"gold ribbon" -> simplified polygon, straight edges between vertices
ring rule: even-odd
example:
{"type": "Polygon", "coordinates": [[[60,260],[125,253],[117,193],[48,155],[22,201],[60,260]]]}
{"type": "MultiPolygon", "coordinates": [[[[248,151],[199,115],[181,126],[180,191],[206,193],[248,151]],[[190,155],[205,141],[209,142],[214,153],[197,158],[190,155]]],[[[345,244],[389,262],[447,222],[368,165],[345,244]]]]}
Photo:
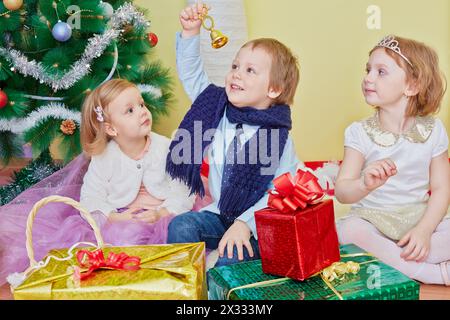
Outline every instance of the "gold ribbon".
{"type": "MultiPolygon", "coordinates": [[[[350,273],[353,274],[357,274],[360,270],[360,265],[366,264],[378,261],[378,259],[374,259],[372,260],[359,263],[353,261],[343,262],[336,262],[313,275],[311,277],[319,275],[324,282],[333,292],[340,300],[344,300],[342,295],[339,292],[333,285],[332,282],[335,280],[342,280],[346,274],[350,273]]],[[[226,300],[229,300],[230,295],[235,291],[243,289],[247,289],[251,288],[272,286],[275,285],[279,285],[292,279],[287,277],[286,277],[277,279],[263,281],[236,287],[229,290],[226,297],[226,300]]],[[[341,258],[354,257],[368,256],[375,257],[369,253],[358,253],[356,254],[347,254],[341,255],[341,258]]]]}
{"type": "Polygon", "coordinates": [[[335,294],[340,300],[344,300],[342,296],[336,289],[332,284],[332,281],[337,279],[342,280],[347,273],[356,274],[360,271],[360,266],[358,263],[351,261],[347,262],[334,262],[331,266],[327,267],[320,272],[320,276],[325,283],[335,294]]]}
{"type": "Polygon", "coordinates": [[[230,289],[228,293],[227,294],[226,300],[229,300],[231,293],[237,290],[250,288],[259,287],[265,287],[274,285],[278,285],[292,279],[285,277],[287,278],[282,278],[264,281],[258,282],[251,284],[244,285],[240,286],[230,289]]]}

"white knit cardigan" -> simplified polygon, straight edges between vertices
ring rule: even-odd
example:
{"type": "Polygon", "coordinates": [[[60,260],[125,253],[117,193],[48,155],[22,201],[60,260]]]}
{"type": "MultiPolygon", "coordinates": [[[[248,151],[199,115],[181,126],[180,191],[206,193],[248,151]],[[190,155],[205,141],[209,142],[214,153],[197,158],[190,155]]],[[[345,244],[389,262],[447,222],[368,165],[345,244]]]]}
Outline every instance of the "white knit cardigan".
{"type": "Polygon", "coordinates": [[[142,182],[149,193],[164,202],[159,206],[174,214],[180,214],[191,210],[195,199],[194,195],[189,196],[189,189],[185,184],[174,180],[165,172],[166,158],[171,140],[166,137],[150,132],[151,143],[149,150],[141,160],[134,160],[123,153],[116,142],[111,140],[102,154],[92,157],[81,189],[80,202],[82,206],[91,212],[99,210],[106,215],[128,205],[136,198],[142,182]]]}

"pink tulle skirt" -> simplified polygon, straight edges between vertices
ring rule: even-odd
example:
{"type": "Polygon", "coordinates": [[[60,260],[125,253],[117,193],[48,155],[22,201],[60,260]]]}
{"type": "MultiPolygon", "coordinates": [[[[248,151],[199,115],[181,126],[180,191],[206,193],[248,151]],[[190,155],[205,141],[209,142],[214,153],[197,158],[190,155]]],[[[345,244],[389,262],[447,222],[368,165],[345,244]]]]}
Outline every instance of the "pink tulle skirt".
{"type": "MultiPolygon", "coordinates": [[[[7,275],[14,272],[22,272],[30,265],[25,246],[26,239],[25,232],[28,215],[34,204],[43,198],[52,195],[61,195],[79,201],[82,182],[89,163],[88,159],[84,155],[80,155],[62,169],[22,193],[11,202],[0,207],[0,286],[6,282],[7,275]]],[[[49,203],[39,210],[34,220],[32,230],[33,245],[36,261],[41,260],[51,249],[68,248],[80,241],[96,242],[91,226],[82,218],[77,210],[68,205],[60,203],[49,203]]],[[[153,224],[134,221],[109,222],[104,215],[98,214],[94,217],[100,229],[105,243],[117,246],[123,246],[166,243],[168,226],[173,216],[164,217],[153,224]]]]}

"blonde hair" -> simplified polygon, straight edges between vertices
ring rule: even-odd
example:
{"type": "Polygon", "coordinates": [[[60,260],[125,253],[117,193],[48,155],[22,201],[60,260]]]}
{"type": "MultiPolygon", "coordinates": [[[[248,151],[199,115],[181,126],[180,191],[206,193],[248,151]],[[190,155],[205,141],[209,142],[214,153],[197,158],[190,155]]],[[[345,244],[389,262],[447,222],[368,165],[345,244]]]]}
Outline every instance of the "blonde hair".
{"type": "Polygon", "coordinates": [[[101,154],[105,149],[111,138],[106,132],[104,123],[109,121],[108,108],[110,103],[120,94],[126,89],[133,87],[137,89],[136,85],[124,79],[112,79],[99,86],[86,97],[82,107],[82,120],[80,132],[80,138],[83,150],[90,156],[101,154]],[[93,109],[99,105],[103,110],[103,114],[104,122],[100,122],[97,118],[97,114],[93,109]]]}
{"type": "MultiPolygon", "coordinates": [[[[407,116],[425,116],[439,112],[441,103],[447,87],[445,76],[439,68],[439,59],[435,50],[423,43],[410,39],[395,36],[395,40],[398,41],[402,54],[406,56],[413,66],[409,65],[400,55],[389,49],[383,48],[388,55],[394,59],[397,63],[406,73],[408,82],[413,82],[417,86],[418,92],[415,96],[410,96],[406,113],[407,116]]],[[[370,51],[369,56],[374,51],[381,47],[376,47],[370,51]]]]}
{"type": "Polygon", "coordinates": [[[270,81],[269,86],[275,90],[280,90],[281,92],[280,96],[275,99],[274,104],[287,104],[291,105],[293,103],[295,94],[299,80],[300,74],[299,69],[299,65],[297,57],[293,55],[292,51],[278,40],[270,38],[260,38],[258,39],[252,40],[243,45],[242,48],[249,47],[252,49],[257,48],[261,48],[267,52],[271,56],[272,60],[270,75],[270,81]]]}

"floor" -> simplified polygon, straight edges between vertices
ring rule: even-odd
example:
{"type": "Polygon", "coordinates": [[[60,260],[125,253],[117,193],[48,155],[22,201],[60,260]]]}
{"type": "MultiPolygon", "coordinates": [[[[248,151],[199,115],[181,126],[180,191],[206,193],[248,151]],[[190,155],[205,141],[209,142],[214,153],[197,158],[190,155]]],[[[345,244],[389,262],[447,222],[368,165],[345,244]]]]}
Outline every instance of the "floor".
{"type": "MultiPolygon", "coordinates": [[[[450,287],[447,287],[435,285],[421,285],[420,292],[420,300],[450,300],[450,287]]],[[[10,181],[10,177],[13,171],[17,170],[26,165],[27,161],[25,160],[15,160],[10,163],[6,168],[0,166],[0,186],[5,184],[10,181]]],[[[0,287],[0,300],[12,300],[12,296],[8,285],[3,285],[5,286],[0,287]]]]}
{"type": "MultiPolygon", "coordinates": [[[[422,300],[450,300],[450,288],[445,287],[436,285],[421,285],[419,299],[422,300]]],[[[0,287],[0,300],[13,300],[10,290],[8,285],[3,285],[5,286],[0,287]]]]}

